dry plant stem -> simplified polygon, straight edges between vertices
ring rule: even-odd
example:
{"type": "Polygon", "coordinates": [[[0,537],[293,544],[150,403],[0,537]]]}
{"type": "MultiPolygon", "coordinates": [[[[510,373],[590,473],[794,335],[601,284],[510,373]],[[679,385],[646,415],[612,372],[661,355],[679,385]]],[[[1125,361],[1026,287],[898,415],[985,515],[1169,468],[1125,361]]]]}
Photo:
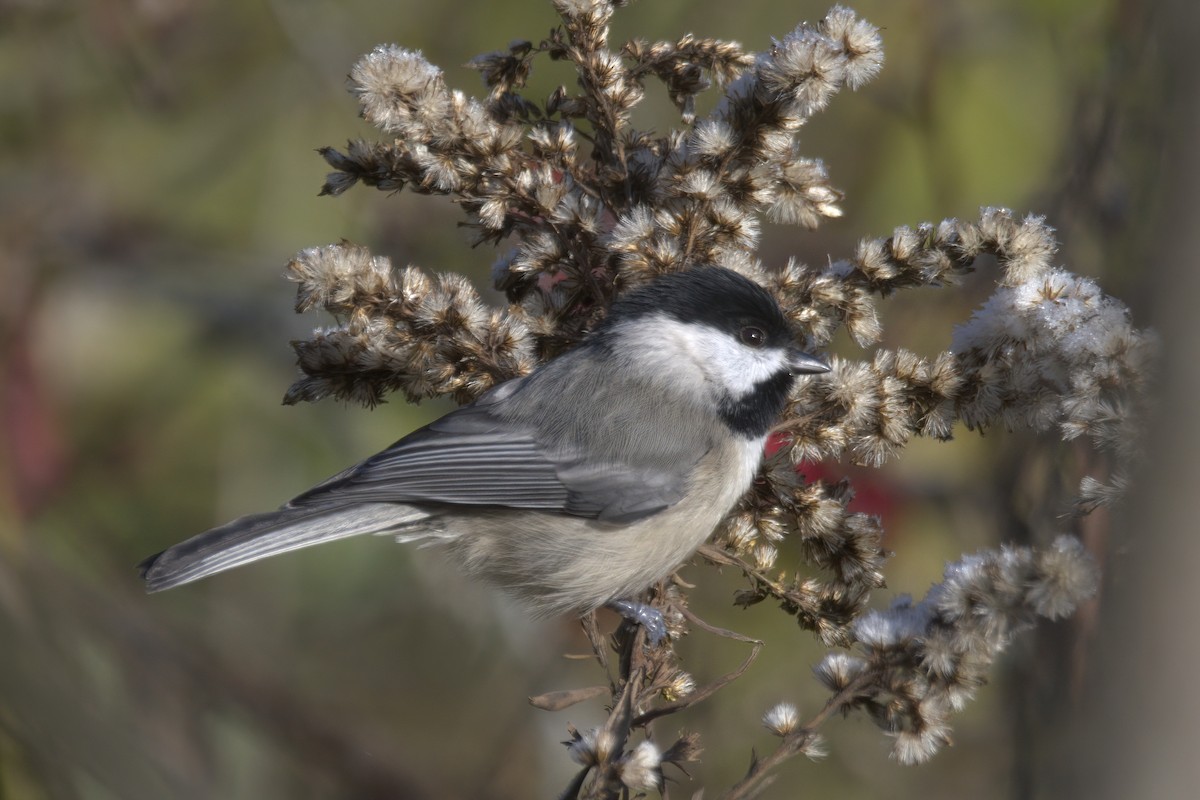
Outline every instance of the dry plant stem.
{"type": "Polygon", "coordinates": [[[764,642],[744,635],[731,630],[718,627],[711,624],[698,617],[689,608],[683,608],[681,611],[687,620],[697,627],[715,635],[753,645],[763,645],[764,642]]]}
{"type": "Polygon", "coordinates": [[[746,800],[753,797],[773,779],[772,770],[802,752],[816,734],[818,728],[832,715],[848,704],[877,678],[872,674],[863,674],[827,702],[825,706],[804,725],[785,736],[774,752],[762,759],[755,757],[745,777],[721,796],[721,800],[746,800]]]}
{"type": "Polygon", "coordinates": [[[641,714],[633,719],[632,726],[637,727],[645,726],[656,719],[676,712],[689,707],[707,699],[730,683],[744,675],[756,658],[764,645],[764,642],[755,642],[750,653],[735,670],[722,676],[708,685],[699,688],[692,694],[685,698],[670,702],[641,714]]]}
{"type": "MultiPolygon", "coordinates": [[[[644,629],[627,622],[621,623],[611,640],[617,650],[620,667],[618,679],[614,685],[612,710],[597,736],[609,743],[598,756],[597,761],[577,775],[559,797],[564,798],[586,797],[591,798],[620,797],[627,788],[620,783],[618,761],[635,729],[645,729],[649,735],[649,725],[658,718],[669,715],[707,699],[732,682],[743,676],[758,656],[763,642],[707,623],[685,607],[679,607],[680,613],[694,626],[713,634],[752,645],[751,651],[738,668],[680,698],[639,713],[635,711],[655,700],[664,686],[648,677],[660,672],[653,661],[674,659],[669,643],[653,648],[646,648],[644,629]],[[587,777],[589,773],[593,776],[589,784],[587,777]]],[[[602,692],[604,687],[593,687],[588,689],[551,693],[530,699],[535,705],[556,710],[602,692]]],[[[585,618],[583,626],[596,647],[601,642],[593,622],[590,626],[585,618]]],[[[600,660],[605,650],[599,646],[596,656],[600,660]]]]}
{"type": "Polygon", "coordinates": [[[618,796],[621,790],[617,760],[623,753],[631,732],[632,709],[636,688],[641,682],[641,672],[633,672],[625,683],[605,724],[601,727],[599,737],[606,738],[612,746],[602,753],[599,761],[593,768],[595,775],[588,792],[581,797],[587,800],[598,800],[618,796]]]}
{"type": "MultiPolygon", "coordinates": [[[[599,631],[595,612],[591,612],[581,617],[581,625],[592,649],[594,656],[606,674],[610,675],[610,669],[607,640],[599,631]]],[[[615,693],[616,685],[610,676],[609,682],[611,690],[615,693]]]]}
{"type": "Polygon", "coordinates": [[[731,672],[724,675],[707,685],[699,688],[689,695],[645,712],[635,717],[632,723],[632,727],[641,727],[656,719],[689,707],[708,698],[745,673],[756,659],[765,643],[727,630],[718,628],[702,621],[689,611],[684,611],[686,617],[693,623],[711,633],[751,644],[752,649],[740,666],[731,672]]]}
{"type": "Polygon", "coordinates": [[[756,587],[766,589],[771,597],[783,601],[788,601],[788,592],[787,588],[770,578],[766,571],[756,568],[743,559],[711,544],[705,544],[696,553],[716,565],[734,566],[741,570],[745,576],[753,581],[756,587]]]}
{"type": "Polygon", "coordinates": [[[717,565],[734,566],[740,570],[748,577],[763,584],[776,597],[783,599],[786,589],[778,583],[770,578],[765,571],[756,568],[737,556],[712,544],[704,544],[696,553],[702,557],[717,565]]]}

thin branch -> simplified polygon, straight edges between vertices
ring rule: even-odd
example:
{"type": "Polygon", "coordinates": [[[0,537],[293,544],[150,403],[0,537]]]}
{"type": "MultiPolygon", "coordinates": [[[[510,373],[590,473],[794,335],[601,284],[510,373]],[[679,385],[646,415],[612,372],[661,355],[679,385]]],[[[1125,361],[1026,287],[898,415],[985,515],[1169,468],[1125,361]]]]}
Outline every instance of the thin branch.
{"type": "Polygon", "coordinates": [[[696,704],[710,697],[724,687],[744,674],[755,660],[764,645],[761,641],[749,640],[753,642],[751,651],[739,667],[685,697],[650,710],[634,718],[632,727],[641,727],[658,718],[678,711],[696,704]]]}
{"type": "Polygon", "coordinates": [[[770,773],[780,765],[799,754],[811,743],[819,728],[831,715],[840,710],[878,678],[865,672],[827,702],[824,707],[803,726],[785,736],[775,751],[764,758],[755,758],[745,777],[721,796],[721,800],[746,800],[755,796],[756,792],[772,777],[770,773]]]}

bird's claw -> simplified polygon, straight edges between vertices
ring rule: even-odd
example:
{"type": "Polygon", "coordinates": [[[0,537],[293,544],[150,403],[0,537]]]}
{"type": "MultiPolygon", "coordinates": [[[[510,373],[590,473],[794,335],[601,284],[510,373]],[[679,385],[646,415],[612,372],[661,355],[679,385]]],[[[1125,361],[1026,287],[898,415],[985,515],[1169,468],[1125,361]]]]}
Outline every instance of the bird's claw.
{"type": "Polygon", "coordinates": [[[656,646],[665,638],[667,631],[666,624],[662,614],[659,610],[647,604],[632,600],[614,600],[607,605],[627,620],[642,627],[646,634],[648,643],[652,646],[656,646]]]}

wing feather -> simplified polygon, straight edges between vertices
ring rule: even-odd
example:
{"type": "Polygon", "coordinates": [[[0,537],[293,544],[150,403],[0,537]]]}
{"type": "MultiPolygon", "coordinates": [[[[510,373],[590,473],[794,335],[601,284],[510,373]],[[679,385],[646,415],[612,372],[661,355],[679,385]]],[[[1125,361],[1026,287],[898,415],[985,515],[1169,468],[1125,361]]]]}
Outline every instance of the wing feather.
{"type": "Polygon", "coordinates": [[[687,462],[668,445],[656,441],[644,454],[635,450],[629,459],[589,457],[578,442],[584,436],[559,433],[555,438],[531,418],[528,407],[514,409],[508,404],[519,403],[520,380],[505,384],[472,405],[462,407],[292,500],[288,507],[337,506],[371,502],[418,503],[503,507],[563,513],[615,523],[628,522],[657,513],[678,501],[685,491],[684,480],[697,455],[693,449],[687,462]]]}

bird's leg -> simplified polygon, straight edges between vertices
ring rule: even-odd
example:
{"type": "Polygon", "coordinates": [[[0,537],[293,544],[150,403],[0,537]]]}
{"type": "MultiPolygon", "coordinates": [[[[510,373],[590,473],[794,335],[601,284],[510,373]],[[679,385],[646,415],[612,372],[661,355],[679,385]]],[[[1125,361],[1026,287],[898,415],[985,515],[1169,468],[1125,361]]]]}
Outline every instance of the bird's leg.
{"type": "Polygon", "coordinates": [[[666,624],[662,614],[659,610],[647,604],[635,600],[626,599],[610,601],[606,606],[634,624],[641,625],[646,633],[648,642],[652,646],[657,646],[666,635],[666,624]]]}

